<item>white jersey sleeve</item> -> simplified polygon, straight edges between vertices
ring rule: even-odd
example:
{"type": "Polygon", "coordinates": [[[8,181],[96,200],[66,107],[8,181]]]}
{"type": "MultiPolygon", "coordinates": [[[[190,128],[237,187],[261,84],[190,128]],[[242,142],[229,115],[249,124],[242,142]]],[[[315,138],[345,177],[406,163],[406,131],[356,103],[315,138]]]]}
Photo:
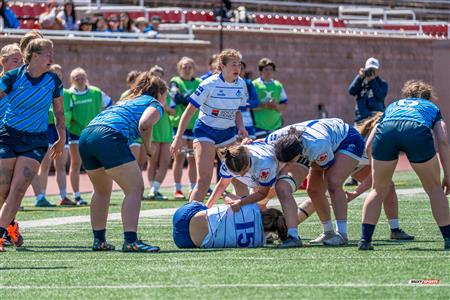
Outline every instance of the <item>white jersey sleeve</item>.
{"type": "Polygon", "coordinates": [[[192,104],[197,108],[198,108],[208,100],[210,93],[211,85],[211,81],[209,80],[204,80],[206,81],[202,81],[195,91],[188,98],[189,102],[192,104]]]}

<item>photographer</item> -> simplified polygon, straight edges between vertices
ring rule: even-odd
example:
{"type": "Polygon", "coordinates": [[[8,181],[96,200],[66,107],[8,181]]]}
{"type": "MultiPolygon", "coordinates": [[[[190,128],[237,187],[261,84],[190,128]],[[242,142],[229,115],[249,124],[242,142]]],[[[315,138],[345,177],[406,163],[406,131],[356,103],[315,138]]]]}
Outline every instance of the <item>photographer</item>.
{"type": "Polygon", "coordinates": [[[374,113],[379,111],[383,112],[385,108],[384,100],[388,91],[388,86],[387,82],[379,77],[378,75],[380,64],[378,60],[372,57],[365,62],[365,67],[360,69],[358,74],[349,86],[349,94],[356,97],[355,117],[356,115],[355,123],[359,124],[374,113]]]}

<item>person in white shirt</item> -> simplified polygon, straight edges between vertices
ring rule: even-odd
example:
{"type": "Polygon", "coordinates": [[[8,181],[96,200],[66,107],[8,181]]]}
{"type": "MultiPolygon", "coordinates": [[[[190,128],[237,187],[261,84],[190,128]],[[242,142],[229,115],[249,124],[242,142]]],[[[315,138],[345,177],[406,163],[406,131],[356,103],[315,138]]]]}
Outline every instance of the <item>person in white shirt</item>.
{"type": "Polygon", "coordinates": [[[237,51],[232,49],[228,49],[221,52],[218,57],[218,65],[219,73],[213,75],[202,82],[196,90],[188,99],[190,103],[187,107],[182,116],[179,124],[177,133],[171,146],[171,152],[174,157],[181,148],[182,142],[182,136],[190,120],[196,109],[200,110],[199,116],[194,128],[194,149],[197,172],[196,186],[190,196],[190,202],[195,201],[202,202],[207,193],[212,178],[215,154],[216,147],[223,147],[231,144],[236,141],[236,134],[244,138],[248,135],[243,123],[241,111],[246,109],[247,105],[248,94],[246,84],[239,76],[241,65],[241,54],[237,51]]]}

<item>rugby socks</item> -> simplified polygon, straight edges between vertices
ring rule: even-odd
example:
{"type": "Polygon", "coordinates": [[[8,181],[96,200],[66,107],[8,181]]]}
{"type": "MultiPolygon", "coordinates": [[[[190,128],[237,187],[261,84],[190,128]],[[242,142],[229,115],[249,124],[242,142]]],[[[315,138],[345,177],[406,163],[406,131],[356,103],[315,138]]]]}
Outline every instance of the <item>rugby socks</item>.
{"type": "Polygon", "coordinates": [[[290,237],[294,239],[298,239],[298,228],[294,227],[296,228],[288,228],[287,233],[288,237],[290,237]]]}
{"type": "Polygon", "coordinates": [[[182,184],[180,183],[175,183],[175,191],[181,191],[182,189],[182,184]]]}
{"type": "Polygon", "coordinates": [[[36,196],[36,201],[40,201],[45,198],[45,194],[41,193],[36,196]]]}
{"type": "Polygon", "coordinates": [[[388,221],[391,232],[395,232],[400,230],[399,219],[389,219],[388,221]]]}
{"type": "Polygon", "coordinates": [[[101,229],[103,230],[93,230],[93,234],[95,239],[98,239],[101,243],[102,241],[102,243],[106,241],[106,229],[101,229]]]}
{"type": "Polygon", "coordinates": [[[127,243],[133,243],[137,241],[137,232],[124,232],[124,238],[127,243]]]}
{"type": "Polygon", "coordinates": [[[329,221],[321,222],[323,228],[323,232],[327,232],[334,231],[333,226],[333,224],[331,220],[327,220],[329,221]]]}
{"type": "Polygon", "coordinates": [[[363,240],[370,243],[372,240],[372,238],[376,225],[363,223],[362,226],[362,231],[361,240],[363,240]]]}
{"type": "Polygon", "coordinates": [[[60,195],[61,199],[62,199],[66,198],[67,194],[67,193],[66,189],[61,189],[60,191],[60,195]]]}
{"type": "Polygon", "coordinates": [[[79,192],[74,192],[74,197],[77,198],[81,198],[81,193],[79,192]]]}
{"type": "Polygon", "coordinates": [[[160,182],[154,181],[152,185],[152,187],[150,191],[151,193],[155,193],[159,191],[161,184],[160,182]]]}
{"type": "Polygon", "coordinates": [[[196,185],[195,183],[190,183],[190,191],[193,191],[196,185]]]}
{"type": "Polygon", "coordinates": [[[449,225],[443,226],[439,226],[439,228],[444,239],[446,239],[450,238],[450,223],[449,225]]]}
{"type": "Polygon", "coordinates": [[[347,220],[336,220],[336,230],[342,237],[347,238],[348,233],[347,228],[347,220]]]}

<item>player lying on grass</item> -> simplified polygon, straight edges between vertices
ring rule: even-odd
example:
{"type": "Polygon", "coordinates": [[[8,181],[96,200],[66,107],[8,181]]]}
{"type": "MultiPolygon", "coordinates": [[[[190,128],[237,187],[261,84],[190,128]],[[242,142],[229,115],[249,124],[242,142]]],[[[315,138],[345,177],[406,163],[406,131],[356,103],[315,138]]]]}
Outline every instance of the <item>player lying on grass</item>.
{"type": "Polygon", "coordinates": [[[109,204],[111,196],[113,180],[118,183],[125,195],[121,210],[124,233],[124,243],[121,251],[128,252],[159,252],[160,248],[142,242],[137,236],[137,230],[141,201],[144,189],[144,185],[140,167],[132,153],[129,146],[136,138],[141,137],[143,146],[147,154],[150,155],[152,131],[152,127],[160,118],[165,113],[160,102],[165,101],[167,89],[165,82],[158,77],[151,76],[149,72],[145,72],[138,76],[135,86],[126,98],[101,113],[91,121],[87,127],[82,131],[79,142],[79,147],[82,161],[94,188],[91,205],[91,222],[94,238],[93,251],[108,251],[116,249],[106,241],[106,228],[109,204]]]}
{"type": "Polygon", "coordinates": [[[275,144],[275,151],[277,159],[281,162],[287,163],[286,167],[303,166],[303,168],[290,173],[296,174],[297,178],[287,175],[280,175],[276,187],[277,195],[281,202],[288,228],[296,231],[298,223],[297,206],[293,194],[303,181],[309,165],[308,183],[307,192],[313,202],[323,227],[323,233],[310,243],[322,243],[326,245],[337,246],[347,244],[347,198],[342,186],[344,182],[356,167],[364,151],[364,141],[360,134],[351,126],[336,118],[328,119],[313,120],[295,124],[278,130],[266,137],[266,143],[275,144]],[[325,194],[328,189],[331,198],[331,202],[336,219],[338,235],[333,228],[328,200],[325,194]]]}
{"type": "Polygon", "coordinates": [[[359,250],[373,250],[372,241],[372,236],[380,214],[383,200],[389,192],[393,174],[397,165],[399,152],[403,150],[416,173],[419,177],[423,187],[430,199],[433,216],[438,225],[444,240],[444,250],[450,250],[450,221],[449,204],[446,195],[450,193],[450,149],[447,132],[446,125],[442,118],[439,107],[432,102],[433,96],[433,90],[431,86],[421,81],[412,80],[405,83],[402,91],[404,99],[396,101],[389,105],[379,122],[369,136],[368,145],[372,145],[372,174],[373,178],[372,189],[365,201],[362,214],[362,232],[361,239],[358,245],[359,250]],[[440,159],[444,173],[444,179],[440,181],[440,166],[435,147],[436,142],[440,159]]]}
{"type": "MultiPolygon", "coordinates": [[[[410,240],[414,239],[414,236],[409,235],[400,228],[398,214],[398,200],[394,184],[391,180],[389,191],[383,199],[383,206],[391,231],[390,238],[396,240],[410,240]]],[[[367,153],[362,157],[356,169],[351,176],[353,178],[360,182],[360,184],[354,192],[346,192],[348,203],[369,189],[372,181],[371,170],[370,166],[371,154],[370,145],[367,145],[368,149],[367,153]]],[[[311,199],[308,199],[300,204],[298,214],[300,224],[315,212],[314,206],[311,199]]],[[[366,139],[382,115],[380,111],[362,124],[358,129],[361,134],[366,139]]]]}
{"type": "Polygon", "coordinates": [[[241,206],[237,212],[233,211],[233,208],[228,205],[223,205],[210,208],[199,202],[195,201],[186,204],[177,210],[173,217],[173,238],[176,245],[180,248],[233,248],[242,247],[246,248],[263,247],[265,244],[265,235],[272,232],[277,234],[281,240],[287,239],[287,229],[285,221],[281,211],[273,208],[269,208],[262,213],[257,203],[253,203],[241,206]]]}

